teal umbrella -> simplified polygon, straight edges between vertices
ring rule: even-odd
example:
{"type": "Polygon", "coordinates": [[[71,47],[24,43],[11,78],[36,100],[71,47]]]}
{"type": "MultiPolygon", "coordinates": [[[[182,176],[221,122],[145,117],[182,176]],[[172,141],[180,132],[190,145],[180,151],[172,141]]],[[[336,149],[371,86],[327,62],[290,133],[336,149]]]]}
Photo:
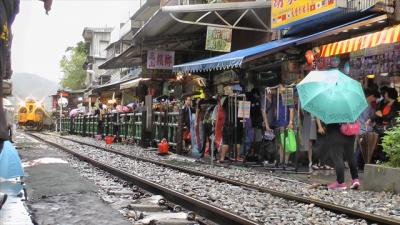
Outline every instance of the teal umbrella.
{"type": "Polygon", "coordinates": [[[11,143],[10,141],[5,141],[2,149],[0,155],[0,178],[9,179],[24,176],[24,172],[22,166],[20,158],[17,151],[11,143]]]}
{"type": "Polygon", "coordinates": [[[309,112],[317,117],[327,124],[336,123],[348,123],[355,122],[363,111],[367,108],[368,104],[365,97],[361,84],[357,81],[349,77],[338,70],[331,70],[327,71],[311,71],[297,86],[297,88],[301,104],[303,109],[309,112]]]}

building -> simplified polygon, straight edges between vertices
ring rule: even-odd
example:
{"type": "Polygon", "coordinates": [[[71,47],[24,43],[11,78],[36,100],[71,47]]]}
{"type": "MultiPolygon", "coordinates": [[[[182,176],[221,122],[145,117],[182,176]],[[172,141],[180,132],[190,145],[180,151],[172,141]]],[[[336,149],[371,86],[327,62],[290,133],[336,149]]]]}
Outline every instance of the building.
{"type": "Polygon", "coordinates": [[[86,82],[86,86],[89,88],[94,85],[104,83],[108,81],[110,77],[106,75],[107,76],[101,76],[106,72],[98,68],[99,65],[105,62],[107,55],[106,49],[110,43],[111,37],[112,28],[105,27],[101,28],[97,28],[85,27],[82,35],[87,46],[88,50],[88,56],[85,65],[85,69],[88,70],[88,76],[86,82]]]}
{"type": "Polygon", "coordinates": [[[191,85],[186,85],[176,81],[176,76],[172,71],[173,65],[212,55],[218,55],[223,52],[245,48],[266,42],[279,37],[277,33],[270,30],[270,1],[258,0],[260,1],[227,1],[210,4],[205,1],[164,1],[160,2],[148,1],[131,17],[131,24],[143,25],[134,32],[130,39],[131,44],[129,48],[108,60],[99,67],[103,69],[134,68],[140,68],[141,72],[135,80],[127,80],[119,86],[122,93],[132,93],[143,100],[144,95],[161,96],[172,94],[179,98],[183,95],[192,95],[199,89],[191,85]],[[216,35],[222,34],[224,40],[215,40],[219,37],[210,40],[207,36],[208,31],[216,35]],[[216,44],[223,42],[224,49],[220,49],[216,44]],[[206,49],[207,39],[211,42],[206,49]]]}

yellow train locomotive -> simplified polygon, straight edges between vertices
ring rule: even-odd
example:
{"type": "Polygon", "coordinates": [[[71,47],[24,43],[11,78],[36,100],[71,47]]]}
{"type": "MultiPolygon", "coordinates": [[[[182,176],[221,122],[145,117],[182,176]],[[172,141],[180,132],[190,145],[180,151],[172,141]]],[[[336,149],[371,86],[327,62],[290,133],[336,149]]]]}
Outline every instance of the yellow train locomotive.
{"type": "Polygon", "coordinates": [[[21,102],[19,107],[18,110],[18,125],[21,127],[28,129],[37,130],[41,130],[43,127],[43,123],[45,115],[45,112],[43,103],[34,99],[35,98],[28,98],[24,100],[26,101],[21,102]]]}

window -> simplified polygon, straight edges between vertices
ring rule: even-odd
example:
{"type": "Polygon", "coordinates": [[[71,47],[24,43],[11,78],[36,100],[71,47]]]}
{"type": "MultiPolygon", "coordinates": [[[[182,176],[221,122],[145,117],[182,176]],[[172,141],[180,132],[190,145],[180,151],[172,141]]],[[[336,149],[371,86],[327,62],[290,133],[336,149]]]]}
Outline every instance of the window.
{"type": "Polygon", "coordinates": [[[107,54],[106,53],[106,49],[108,45],[108,42],[106,41],[100,41],[99,47],[100,57],[102,57],[106,58],[107,54]]]}
{"type": "Polygon", "coordinates": [[[115,46],[115,54],[117,55],[121,53],[121,47],[122,43],[116,43],[115,46]]]}

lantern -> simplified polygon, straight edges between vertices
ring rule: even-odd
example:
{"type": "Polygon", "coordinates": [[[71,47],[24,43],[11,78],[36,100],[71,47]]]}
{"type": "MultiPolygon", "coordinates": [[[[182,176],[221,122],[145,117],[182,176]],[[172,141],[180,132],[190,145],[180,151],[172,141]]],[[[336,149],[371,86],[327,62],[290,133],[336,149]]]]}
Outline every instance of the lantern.
{"type": "Polygon", "coordinates": [[[307,62],[307,64],[312,64],[314,60],[314,55],[312,51],[310,50],[308,50],[305,55],[307,62]]]}

